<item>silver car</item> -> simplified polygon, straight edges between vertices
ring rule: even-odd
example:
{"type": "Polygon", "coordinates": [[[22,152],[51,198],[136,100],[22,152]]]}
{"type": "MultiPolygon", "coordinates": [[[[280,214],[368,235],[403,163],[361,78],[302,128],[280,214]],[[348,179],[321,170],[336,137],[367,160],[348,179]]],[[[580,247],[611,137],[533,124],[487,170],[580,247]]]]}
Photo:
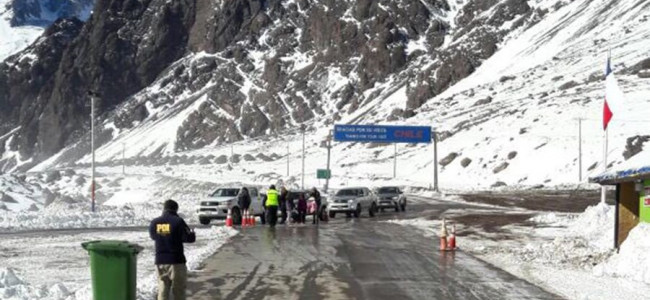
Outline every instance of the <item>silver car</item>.
{"type": "Polygon", "coordinates": [[[352,215],[356,218],[360,217],[362,211],[367,210],[370,217],[374,217],[378,209],[377,201],[377,197],[370,189],[362,187],[353,187],[349,188],[344,188],[337,191],[331,198],[327,205],[330,218],[335,218],[337,213],[345,213],[348,217],[352,215]]]}
{"type": "MultiPolygon", "coordinates": [[[[201,201],[198,210],[199,222],[204,225],[209,224],[212,219],[226,219],[229,208],[231,211],[231,216],[234,224],[238,225],[241,224],[242,216],[243,213],[239,207],[238,198],[241,188],[239,187],[222,187],[217,189],[205,199],[201,201]]],[[[261,197],[256,187],[247,187],[251,200],[250,207],[255,215],[264,218],[264,212],[261,197]]]]}
{"type": "Polygon", "coordinates": [[[398,187],[392,186],[385,186],[377,189],[376,191],[378,199],[378,205],[382,212],[383,211],[388,208],[389,209],[394,208],[395,212],[401,211],[405,211],[406,205],[406,197],[403,192],[398,187]]]}

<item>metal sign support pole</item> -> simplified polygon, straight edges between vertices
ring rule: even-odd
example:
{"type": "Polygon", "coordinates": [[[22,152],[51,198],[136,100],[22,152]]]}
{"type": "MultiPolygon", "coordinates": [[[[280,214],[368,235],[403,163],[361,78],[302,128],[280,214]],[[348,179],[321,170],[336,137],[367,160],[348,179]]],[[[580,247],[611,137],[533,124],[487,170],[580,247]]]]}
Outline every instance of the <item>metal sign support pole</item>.
{"type": "Polygon", "coordinates": [[[433,152],[434,150],[433,156],[433,160],[434,172],[433,176],[434,176],[433,184],[433,188],[435,192],[439,192],[438,179],[438,173],[437,146],[437,134],[434,130],[434,132],[432,132],[433,144],[433,152]]]}
{"type": "Polygon", "coordinates": [[[396,173],[397,157],[397,143],[394,143],[394,158],[393,175],[394,180],[396,177],[396,173]]]}
{"type": "Polygon", "coordinates": [[[331,151],[331,145],[332,135],[332,131],[330,130],[327,140],[327,169],[329,173],[330,171],[330,176],[327,176],[325,184],[324,192],[327,193],[329,188],[329,182],[331,175],[330,165],[331,151]]]}

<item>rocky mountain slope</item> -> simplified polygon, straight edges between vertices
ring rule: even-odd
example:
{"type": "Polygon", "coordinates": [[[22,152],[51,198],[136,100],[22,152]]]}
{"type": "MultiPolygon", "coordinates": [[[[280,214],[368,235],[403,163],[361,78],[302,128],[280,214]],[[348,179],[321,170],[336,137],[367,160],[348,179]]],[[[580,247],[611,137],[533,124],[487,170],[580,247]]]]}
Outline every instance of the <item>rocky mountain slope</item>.
{"type": "MultiPolygon", "coordinates": [[[[4,124],[2,133],[18,130],[7,148],[18,153],[21,161],[30,158],[39,161],[55,153],[80,135],[88,124],[87,91],[94,90],[100,94],[100,113],[113,113],[114,135],[152,117],[154,110],[171,105],[160,113],[177,116],[175,112],[189,106],[197,106],[198,110],[186,116],[179,128],[176,141],[155,146],[154,152],[166,147],[172,150],[195,149],[214,142],[234,141],[275,132],[319,117],[334,121],[343,113],[349,114],[377,96],[363,93],[392,76],[401,83],[412,79],[407,110],[395,117],[410,116],[424,101],[470,73],[484,59],[493,54],[499,41],[513,27],[521,26],[539,17],[524,0],[464,6],[458,14],[444,1],[335,1],[272,1],[178,2],[150,1],[139,3],[113,0],[97,2],[95,10],[104,13],[93,15],[78,37],[70,42],[58,62],[51,65],[56,75],[50,77],[51,83],[24,93],[5,90],[3,116],[12,126],[4,124]],[[432,80],[437,69],[445,76],[439,80],[432,80]],[[518,20],[505,30],[500,29],[502,24],[518,20]],[[21,106],[36,107],[26,114],[21,106]],[[323,86],[324,81],[333,81],[333,87],[323,86]],[[492,12],[475,18],[487,9],[492,12]],[[182,98],[191,93],[189,102],[182,98]]],[[[7,60],[4,65],[5,84],[14,77],[36,72],[29,67],[11,70],[28,51],[7,60]]]]}
{"type": "MultiPolygon", "coordinates": [[[[567,124],[579,116],[597,120],[602,92],[601,77],[607,45],[616,55],[615,70],[623,74],[623,90],[632,91],[637,110],[647,104],[639,91],[647,87],[647,38],[650,31],[647,10],[650,4],[640,0],[600,1],[447,1],[441,0],[405,1],[249,0],[188,2],[99,0],[90,19],[79,28],[76,21],[62,21],[26,50],[7,59],[0,67],[0,159],[3,172],[26,170],[45,160],[34,170],[88,161],[89,89],[99,93],[99,159],[113,163],[121,158],[123,144],[131,161],[150,162],[209,153],[236,141],[253,141],[259,148],[249,150],[270,154],[277,135],[292,138],[301,124],[306,124],[310,143],[317,145],[333,123],[397,123],[435,125],[442,139],[444,173],[454,178],[470,172],[485,184],[544,184],[559,171],[566,182],[576,163],[575,155],[565,155],[575,138],[566,133],[567,124]],[[547,168],[530,176],[530,162],[558,157],[547,168]]],[[[369,160],[361,162],[351,155],[338,158],[337,164],[348,173],[364,163],[375,164],[389,158],[392,151],[381,145],[338,145],[369,160]]],[[[430,151],[424,146],[407,147],[408,168],[414,181],[426,182],[430,151]]],[[[622,148],[627,138],[642,134],[638,114],[623,133],[613,135],[612,142],[622,148]]],[[[599,158],[597,126],[590,126],[585,165],[599,158]]]]}

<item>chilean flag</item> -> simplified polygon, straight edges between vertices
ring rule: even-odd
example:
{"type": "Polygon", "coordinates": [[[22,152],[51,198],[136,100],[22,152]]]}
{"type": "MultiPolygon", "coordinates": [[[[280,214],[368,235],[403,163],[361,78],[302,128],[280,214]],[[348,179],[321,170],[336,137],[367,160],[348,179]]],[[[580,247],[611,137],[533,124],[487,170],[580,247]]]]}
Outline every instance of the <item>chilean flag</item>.
{"type": "Polygon", "coordinates": [[[624,100],[624,96],[618,85],[616,78],[612,71],[610,63],[610,57],[608,56],[605,74],[606,88],[605,99],[603,109],[603,130],[607,130],[608,125],[611,120],[616,112],[620,112],[621,107],[624,100]]]}

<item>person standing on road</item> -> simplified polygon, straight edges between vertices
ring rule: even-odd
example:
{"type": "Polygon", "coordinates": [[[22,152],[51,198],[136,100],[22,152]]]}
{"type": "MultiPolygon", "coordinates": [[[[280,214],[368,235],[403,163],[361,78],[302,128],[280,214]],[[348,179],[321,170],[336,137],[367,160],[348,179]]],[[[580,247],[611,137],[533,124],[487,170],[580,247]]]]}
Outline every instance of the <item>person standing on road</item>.
{"type": "Polygon", "coordinates": [[[313,217],[313,224],[318,224],[321,213],[321,196],[319,192],[316,188],[317,187],[313,187],[311,193],[311,197],[313,197],[316,203],[316,208],[313,217]]]}
{"type": "Polygon", "coordinates": [[[287,203],[288,197],[288,193],[287,188],[283,186],[280,193],[279,198],[279,206],[281,214],[280,224],[285,224],[285,223],[287,219],[287,210],[288,206],[287,203]]]}
{"type": "Polygon", "coordinates": [[[244,186],[240,191],[240,192],[238,196],[238,204],[242,211],[242,212],[249,209],[250,207],[251,202],[251,198],[248,189],[244,186]]]}
{"type": "Polygon", "coordinates": [[[196,239],[195,233],[177,213],[179,208],[178,203],[171,199],[165,201],[163,214],[159,217],[151,221],[149,228],[149,234],[151,239],[155,241],[155,261],[158,278],[158,300],[168,300],[171,294],[174,300],[186,300],[186,294],[187,273],[186,260],[184,253],[183,243],[194,243],[196,239]]]}
{"type": "Polygon", "coordinates": [[[276,225],[277,221],[278,207],[279,203],[277,190],[275,189],[275,185],[271,185],[267,193],[267,199],[265,205],[267,209],[268,216],[267,217],[269,224],[272,228],[276,225]]]}
{"type": "Polygon", "coordinates": [[[303,224],[304,224],[306,220],[307,206],[307,201],[305,198],[305,194],[301,192],[300,191],[297,205],[298,217],[298,223],[303,224]]]}

